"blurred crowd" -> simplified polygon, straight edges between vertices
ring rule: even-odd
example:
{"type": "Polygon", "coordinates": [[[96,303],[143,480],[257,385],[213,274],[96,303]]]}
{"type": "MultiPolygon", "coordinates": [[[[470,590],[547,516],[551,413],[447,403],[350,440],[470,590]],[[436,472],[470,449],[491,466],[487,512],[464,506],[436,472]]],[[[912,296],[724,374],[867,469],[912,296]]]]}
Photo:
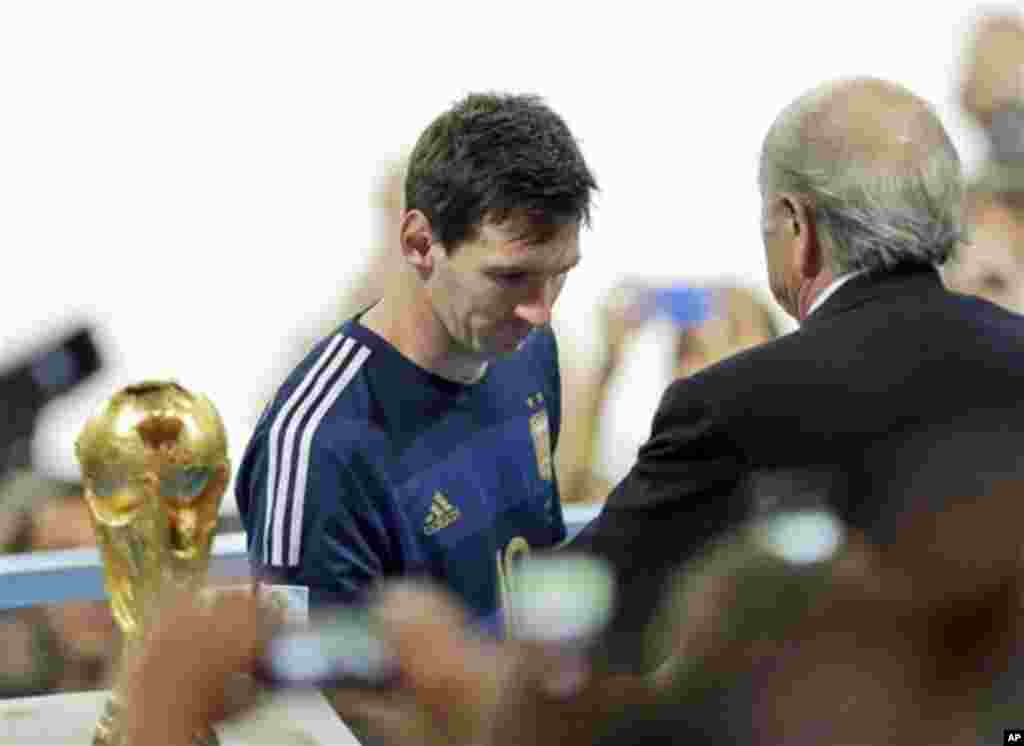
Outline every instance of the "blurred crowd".
{"type": "MultiPolygon", "coordinates": [[[[106,685],[111,668],[117,660],[120,645],[119,634],[106,600],[75,601],[0,611],[0,649],[3,668],[0,672],[0,695],[7,697],[96,689],[106,685]]],[[[8,519],[10,534],[4,550],[8,552],[47,552],[95,546],[96,542],[88,508],[77,485],[45,485],[56,493],[36,495],[31,510],[20,510],[8,519]]]]}
{"type": "MultiPolygon", "coordinates": [[[[696,701],[691,712],[710,718],[723,717],[721,708],[752,707],[760,719],[753,728],[769,732],[813,712],[816,693],[842,685],[895,724],[907,710],[923,716],[961,706],[949,686],[986,688],[989,683],[970,676],[995,677],[1009,665],[951,659],[946,643],[951,635],[979,639],[978,656],[997,655],[1008,661],[1021,654],[1014,617],[1020,606],[1019,577],[994,575],[991,589],[976,589],[966,618],[944,606],[945,585],[935,590],[925,582],[936,570],[915,565],[900,578],[884,569],[884,561],[853,542],[833,567],[830,592],[840,599],[796,628],[774,626],[778,633],[752,653],[738,637],[723,639],[724,618],[753,613],[733,572],[727,582],[708,571],[699,587],[680,581],[680,598],[688,596],[691,608],[707,607],[712,629],[674,627],[669,610],[664,635],[677,638],[676,650],[689,649],[692,660],[715,660],[716,676],[739,675],[730,667],[753,656],[764,662],[754,672],[743,669],[745,700],[731,687],[729,703],[696,701]],[[837,580],[868,567],[877,579],[877,596],[869,603],[837,580]],[[816,652],[824,646],[858,652],[826,670],[815,666],[816,652]],[[870,642],[863,641],[880,608],[891,614],[894,627],[878,628],[870,642]],[[985,642],[978,620],[998,617],[998,623],[984,628],[1008,638],[985,642]],[[782,691],[782,679],[799,686],[769,701],[750,692],[782,691]],[[902,601],[920,598],[920,607],[908,612],[902,601]],[[943,682],[926,688],[924,679],[943,682]]],[[[596,364],[581,362],[572,344],[563,344],[564,416],[556,461],[564,503],[601,503],[628,471],[646,438],[661,394],[674,379],[688,377],[718,361],[783,334],[781,315],[762,291],[730,282],[626,275],[597,302],[602,349],[596,364]]],[[[967,198],[969,239],[942,272],[948,288],[983,297],[1015,312],[1024,312],[1024,76],[1024,17],[1010,13],[980,17],[965,54],[961,99],[963,111],[985,134],[990,145],[987,159],[971,178],[967,198]]],[[[117,665],[121,640],[105,600],[76,602],[0,611],[0,697],[106,688],[117,665]]],[[[0,552],[14,554],[95,546],[91,518],[80,487],[37,473],[22,454],[0,459],[0,552]]],[[[318,327],[295,330],[295,361],[319,338],[382,295],[389,280],[402,204],[403,163],[389,164],[370,199],[380,218],[377,244],[369,249],[366,266],[328,306],[318,327]]],[[[995,529],[987,523],[971,524],[971,517],[953,516],[941,525],[907,527],[907,548],[957,535],[946,523],[973,528],[977,533],[951,541],[951,552],[978,552],[995,529]]],[[[824,730],[800,735],[805,743],[827,743],[824,730]]],[[[782,589],[788,580],[761,579],[782,589]]],[[[573,327],[573,319],[556,319],[557,326],[573,327]]],[[[658,722],[668,716],[649,703],[658,722]]],[[[985,707],[999,708],[998,693],[985,707]]],[[[851,733],[864,723],[847,723],[851,733]]],[[[557,728],[555,715],[544,727],[557,728]]],[[[921,725],[917,720],[894,729],[921,725]]],[[[1013,724],[1024,727],[1019,712],[1013,724]]]]}

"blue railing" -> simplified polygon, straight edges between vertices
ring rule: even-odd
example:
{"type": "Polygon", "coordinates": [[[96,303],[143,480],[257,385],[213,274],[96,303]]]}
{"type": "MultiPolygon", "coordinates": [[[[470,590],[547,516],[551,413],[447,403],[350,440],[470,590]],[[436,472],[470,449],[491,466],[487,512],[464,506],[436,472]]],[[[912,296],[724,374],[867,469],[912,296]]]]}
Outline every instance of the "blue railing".
{"type": "MultiPolygon", "coordinates": [[[[0,609],[83,600],[105,599],[101,563],[96,547],[68,550],[5,555],[0,555],[0,609]]],[[[216,536],[212,553],[210,572],[212,578],[239,578],[248,576],[249,572],[244,533],[230,533],[216,536]]],[[[583,506],[565,506],[564,513],[570,535],[574,535],[599,512],[601,506],[587,505],[583,506]]]]}

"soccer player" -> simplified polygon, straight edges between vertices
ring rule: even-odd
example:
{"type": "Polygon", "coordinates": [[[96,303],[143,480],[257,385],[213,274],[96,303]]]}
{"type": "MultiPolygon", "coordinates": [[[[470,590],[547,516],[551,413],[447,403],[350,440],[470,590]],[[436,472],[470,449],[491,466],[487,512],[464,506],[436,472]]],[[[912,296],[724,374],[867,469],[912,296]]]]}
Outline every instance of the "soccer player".
{"type": "Polygon", "coordinates": [[[271,581],[309,586],[311,603],[358,603],[380,578],[403,575],[431,576],[459,595],[482,625],[500,632],[504,570],[532,548],[552,547],[566,536],[552,457],[560,426],[560,384],[556,344],[548,322],[567,275],[580,259],[579,232],[588,223],[595,180],[565,122],[536,96],[473,93],[434,120],[420,137],[410,157],[400,229],[401,255],[396,280],[383,298],[318,344],[290,375],[260,418],[237,474],[236,491],[254,573],[271,581]]]}

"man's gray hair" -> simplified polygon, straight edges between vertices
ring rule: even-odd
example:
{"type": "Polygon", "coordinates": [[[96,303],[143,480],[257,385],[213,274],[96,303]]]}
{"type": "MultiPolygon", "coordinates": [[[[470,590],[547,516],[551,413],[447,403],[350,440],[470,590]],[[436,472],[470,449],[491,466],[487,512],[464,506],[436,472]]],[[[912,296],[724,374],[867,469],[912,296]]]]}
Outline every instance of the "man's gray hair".
{"type": "MultiPolygon", "coordinates": [[[[793,102],[774,122],[762,147],[759,177],[762,192],[793,192],[806,198],[833,272],[837,275],[859,270],[873,270],[910,262],[938,265],[944,263],[964,239],[964,185],[959,156],[935,113],[923,101],[908,133],[879,147],[854,135],[852,144],[843,134],[844,122],[837,122],[835,112],[828,110],[833,85],[820,87],[793,102]]],[[[846,132],[857,129],[846,122],[846,132]]]]}

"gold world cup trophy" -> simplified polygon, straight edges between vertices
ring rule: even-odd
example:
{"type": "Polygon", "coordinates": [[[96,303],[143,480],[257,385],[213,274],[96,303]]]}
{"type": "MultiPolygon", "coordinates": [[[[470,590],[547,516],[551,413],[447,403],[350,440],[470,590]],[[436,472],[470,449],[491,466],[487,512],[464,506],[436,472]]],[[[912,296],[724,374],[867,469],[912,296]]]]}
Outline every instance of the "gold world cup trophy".
{"type": "MultiPolygon", "coordinates": [[[[119,390],[84,427],[76,442],[76,452],[104,567],[105,585],[114,617],[123,634],[126,654],[144,643],[157,601],[167,590],[182,589],[197,593],[205,580],[221,500],[230,476],[225,428],[213,404],[203,395],[192,393],[173,381],[148,381],[119,390]]],[[[120,714],[124,697],[115,686],[97,725],[93,746],[123,746],[120,714]]],[[[194,743],[206,746],[219,743],[212,729],[196,734],[194,743]]]]}

